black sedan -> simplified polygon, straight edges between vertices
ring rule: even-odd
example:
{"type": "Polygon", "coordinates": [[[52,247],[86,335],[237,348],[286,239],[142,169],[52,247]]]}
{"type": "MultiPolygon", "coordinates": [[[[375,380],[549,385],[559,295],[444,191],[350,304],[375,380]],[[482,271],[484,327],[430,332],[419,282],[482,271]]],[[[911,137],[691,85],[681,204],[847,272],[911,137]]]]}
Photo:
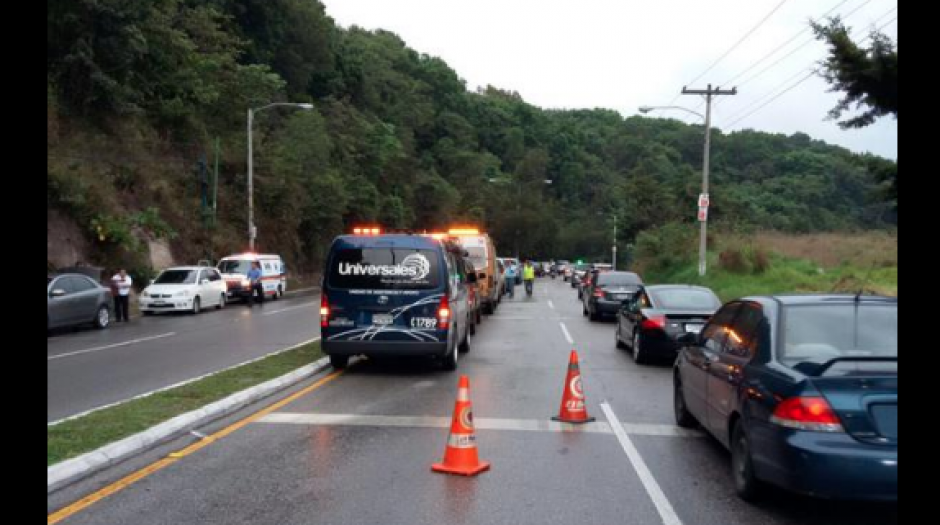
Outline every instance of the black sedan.
{"type": "Polygon", "coordinates": [[[597,269],[589,273],[590,278],[581,293],[583,305],[583,314],[587,316],[593,321],[599,320],[604,315],[616,315],[621,308],[624,301],[631,298],[642,285],[642,280],[636,273],[620,271],[606,271],[597,269]]]}
{"type": "Polygon", "coordinates": [[[100,329],[108,327],[110,323],[110,313],[113,309],[113,300],[110,289],[102,286],[92,279],[84,275],[75,273],[67,273],[47,276],[47,331],[55,328],[85,324],[90,324],[100,329]]]}
{"type": "Polygon", "coordinates": [[[898,379],[897,375],[898,323],[896,298],[853,295],[787,295],[750,297],[730,302],[719,309],[700,333],[680,337],[683,347],[674,367],[674,407],[677,424],[686,428],[698,423],[731,451],[732,477],[737,494],[748,501],[758,496],[767,484],[818,497],[898,501],[898,379]]]}
{"type": "Polygon", "coordinates": [[[630,346],[635,362],[642,364],[646,363],[657,357],[674,360],[678,352],[679,346],[676,340],[680,335],[691,332],[698,333],[711,316],[721,305],[719,298],[709,288],[687,285],[654,285],[640,288],[637,292],[619,311],[616,333],[616,343],[619,348],[630,346]]]}

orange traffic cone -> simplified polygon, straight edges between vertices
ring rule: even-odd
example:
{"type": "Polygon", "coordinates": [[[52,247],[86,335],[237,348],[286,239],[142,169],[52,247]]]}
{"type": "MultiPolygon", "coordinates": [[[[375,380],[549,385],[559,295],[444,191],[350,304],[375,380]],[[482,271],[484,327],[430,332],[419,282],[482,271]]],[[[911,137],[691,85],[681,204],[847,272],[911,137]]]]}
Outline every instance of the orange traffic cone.
{"type": "Polygon", "coordinates": [[[444,458],[442,463],[436,463],[431,465],[432,471],[469,476],[473,476],[490,468],[490,462],[479,462],[473,425],[472,406],[469,395],[469,382],[466,374],[460,377],[458,394],[453,414],[452,423],[444,458]]]}
{"type": "Polygon", "coordinates": [[[559,415],[551,418],[555,421],[570,423],[585,423],[595,421],[595,418],[587,415],[577,352],[572,350],[570,356],[568,370],[564,388],[561,406],[559,415]]]}

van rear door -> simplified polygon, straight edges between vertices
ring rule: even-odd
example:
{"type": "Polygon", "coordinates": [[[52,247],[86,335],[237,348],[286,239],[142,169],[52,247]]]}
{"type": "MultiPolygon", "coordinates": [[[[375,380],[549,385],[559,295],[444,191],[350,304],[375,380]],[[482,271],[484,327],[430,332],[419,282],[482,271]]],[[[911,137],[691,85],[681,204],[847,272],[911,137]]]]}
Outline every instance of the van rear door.
{"type": "Polygon", "coordinates": [[[334,251],[329,263],[326,288],[331,309],[328,331],[330,339],[349,340],[430,341],[438,339],[438,310],[445,284],[440,252],[435,250],[394,247],[372,246],[368,247],[345,247],[334,251]]]}

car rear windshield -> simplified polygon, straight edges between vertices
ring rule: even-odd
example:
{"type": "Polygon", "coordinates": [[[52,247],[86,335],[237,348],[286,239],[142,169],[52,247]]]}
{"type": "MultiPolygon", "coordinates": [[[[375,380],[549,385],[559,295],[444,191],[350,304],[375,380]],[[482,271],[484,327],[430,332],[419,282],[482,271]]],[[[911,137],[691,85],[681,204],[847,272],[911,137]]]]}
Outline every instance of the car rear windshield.
{"type": "Polygon", "coordinates": [[[219,263],[218,269],[221,273],[230,274],[243,274],[246,276],[251,267],[251,261],[247,260],[226,260],[219,263]]]}
{"type": "Polygon", "coordinates": [[[340,289],[436,289],[441,283],[439,254],[432,250],[421,250],[397,248],[358,248],[340,250],[334,253],[330,263],[328,285],[340,289]]]}
{"type": "Polygon", "coordinates": [[[649,292],[653,299],[656,306],[662,309],[677,310],[690,310],[713,311],[721,306],[719,299],[712,293],[708,291],[692,289],[663,289],[659,290],[650,290],[649,292]]]}
{"type": "Polygon", "coordinates": [[[597,281],[597,286],[610,286],[633,285],[638,285],[642,283],[638,276],[632,273],[615,273],[603,272],[598,274],[597,281]]]}
{"type": "Polygon", "coordinates": [[[475,269],[485,269],[487,266],[487,258],[486,249],[483,247],[472,247],[466,247],[465,249],[469,255],[469,259],[473,265],[475,269]]]}
{"type": "Polygon", "coordinates": [[[785,363],[792,364],[803,362],[821,362],[840,357],[898,357],[898,320],[896,304],[853,304],[792,305],[785,308],[783,341],[779,357],[785,363]]]}
{"type": "Polygon", "coordinates": [[[166,270],[158,276],[154,284],[192,284],[196,282],[197,270],[166,270]]]}

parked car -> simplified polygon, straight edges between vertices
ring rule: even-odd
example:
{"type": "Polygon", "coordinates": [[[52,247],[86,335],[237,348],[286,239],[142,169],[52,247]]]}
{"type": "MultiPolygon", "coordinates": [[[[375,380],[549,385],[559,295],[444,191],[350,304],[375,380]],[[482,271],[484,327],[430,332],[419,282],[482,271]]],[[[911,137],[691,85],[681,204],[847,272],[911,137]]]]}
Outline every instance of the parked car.
{"type": "Polygon", "coordinates": [[[681,335],[687,333],[698,333],[711,316],[721,305],[721,301],[711,289],[705,287],[688,285],[654,285],[640,287],[632,297],[624,303],[617,316],[616,343],[619,348],[631,348],[634,359],[637,363],[646,363],[655,358],[675,360],[679,347],[676,339],[681,335]]]}
{"type": "Polygon", "coordinates": [[[140,295],[139,303],[141,312],[146,316],[161,311],[189,311],[196,315],[205,307],[213,306],[218,309],[225,308],[227,300],[227,286],[220,273],[216,268],[203,266],[180,266],[164,269],[140,295]]]}
{"type": "Polygon", "coordinates": [[[63,327],[90,324],[99,329],[107,328],[110,324],[110,316],[113,309],[113,299],[110,289],[103,286],[94,280],[85,275],[74,273],[64,273],[53,275],[47,275],[47,330],[63,327]]]}
{"type": "Polygon", "coordinates": [[[812,294],[747,297],[727,303],[716,312],[699,335],[691,332],[678,338],[683,347],[674,366],[674,406],[676,422],[684,428],[699,424],[730,450],[733,484],[739,496],[747,500],[756,499],[767,484],[818,497],[897,501],[898,490],[898,381],[897,374],[898,330],[897,299],[876,296],[812,294]]]}
{"type": "Polygon", "coordinates": [[[577,286],[578,292],[578,299],[583,302],[585,290],[589,287],[598,274],[605,272],[610,271],[610,264],[605,267],[594,268],[593,264],[592,267],[586,271],[583,277],[579,281],[577,286]]]}
{"type": "Polygon", "coordinates": [[[574,265],[571,270],[571,274],[569,279],[572,288],[577,288],[580,284],[586,273],[590,269],[590,265],[585,263],[574,265]]]}
{"type": "Polygon", "coordinates": [[[591,274],[591,278],[582,293],[583,314],[589,317],[591,321],[597,321],[603,316],[609,316],[616,315],[622,307],[622,303],[633,296],[642,284],[642,280],[638,274],[631,272],[594,270],[591,274]]]}

